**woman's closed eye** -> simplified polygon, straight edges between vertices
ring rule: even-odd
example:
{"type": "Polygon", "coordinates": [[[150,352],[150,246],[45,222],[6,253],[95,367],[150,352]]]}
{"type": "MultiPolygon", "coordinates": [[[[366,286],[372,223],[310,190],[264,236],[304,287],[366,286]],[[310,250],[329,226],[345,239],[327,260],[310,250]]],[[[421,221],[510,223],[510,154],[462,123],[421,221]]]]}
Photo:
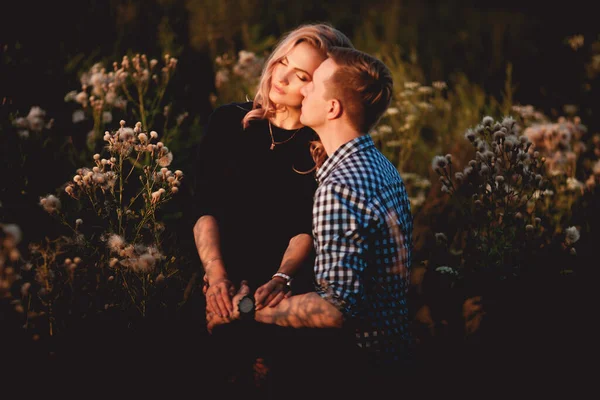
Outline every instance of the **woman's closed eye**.
{"type": "MultiPolygon", "coordinates": [[[[309,81],[311,79],[301,74],[296,74],[296,76],[300,81],[305,82],[309,81]]],[[[288,64],[287,58],[286,59],[285,57],[281,59],[280,58],[279,63],[285,66],[289,65],[288,64]]]]}

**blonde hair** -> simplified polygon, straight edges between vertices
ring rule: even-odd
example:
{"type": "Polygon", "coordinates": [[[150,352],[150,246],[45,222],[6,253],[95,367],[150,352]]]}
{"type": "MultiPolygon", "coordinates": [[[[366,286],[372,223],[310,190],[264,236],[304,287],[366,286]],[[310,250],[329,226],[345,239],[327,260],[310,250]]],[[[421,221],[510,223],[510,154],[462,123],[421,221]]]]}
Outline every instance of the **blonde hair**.
{"type": "MultiPolygon", "coordinates": [[[[263,69],[257,92],[254,98],[252,110],[248,112],[241,122],[246,129],[252,120],[266,119],[271,117],[275,114],[276,106],[270,99],[268,94],[271,88],[271,84],[273,71],[277,63],[282,59],[298,44],[302,42],[307,42],[325,55],[334,47],[353,48],[354,46],[348,37],[340,31],[325,23],[319,23],[315,24],[304,24],[285,34],[280,40],[267,60],[263,69]]],[[[317,166],[321,165],[326,156],[325,152],[320,141],[311,142],[310,152],[317,166]]]]}

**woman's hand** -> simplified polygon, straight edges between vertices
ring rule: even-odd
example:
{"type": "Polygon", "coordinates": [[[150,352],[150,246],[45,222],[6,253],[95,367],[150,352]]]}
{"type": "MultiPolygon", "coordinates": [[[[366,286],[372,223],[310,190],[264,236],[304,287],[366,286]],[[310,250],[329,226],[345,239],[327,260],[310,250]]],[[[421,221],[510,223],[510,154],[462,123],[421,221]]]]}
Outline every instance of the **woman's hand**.
{"type": "Polygon", "coordinates": [[[217,314],[217,316],[229,318],[233,312],[232,298],[235,292],[235,287],[228,279],[224,278],[216,281],[204,288],[203,291],[206,297],[206,303],[207,313],[217,314]]]}
{"type": "Polygon", "coordinates": [[[256,310],[266,307],[264,306],[274,307],[281,302],[284,298],[291,296],[291,291],[286,281],[281,278],[275,277],[268,282],[257,289],[255,295],[256,310]]]}
{"type": "Polygon", "coordinates": [[[207,330],[211,335],[214,327],[220,325],[224,324],[229,323],[240,318],[239,308],[238,306],[240,301],[243,296],[250,293],[250,289],[246,281],[242,281],[239,290],[231,300],[234,305],[234,307],[229,317],[224,317],[210,311],[207,306],[206,312],[207,330]]]}

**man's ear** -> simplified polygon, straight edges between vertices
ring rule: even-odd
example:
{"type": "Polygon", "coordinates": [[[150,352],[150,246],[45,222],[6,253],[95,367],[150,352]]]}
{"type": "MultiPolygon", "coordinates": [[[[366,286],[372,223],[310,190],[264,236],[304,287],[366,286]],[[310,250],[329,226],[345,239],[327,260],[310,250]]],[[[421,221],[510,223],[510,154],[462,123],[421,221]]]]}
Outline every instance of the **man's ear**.
{"type": "Polygon", "coordinates": [[[327,118],[331,120],[336,119],[341,117],[343,113],[343,110],[342,105],[339,100],[335,99],[332,99],[328,101],[328,105],[327,118]]]}

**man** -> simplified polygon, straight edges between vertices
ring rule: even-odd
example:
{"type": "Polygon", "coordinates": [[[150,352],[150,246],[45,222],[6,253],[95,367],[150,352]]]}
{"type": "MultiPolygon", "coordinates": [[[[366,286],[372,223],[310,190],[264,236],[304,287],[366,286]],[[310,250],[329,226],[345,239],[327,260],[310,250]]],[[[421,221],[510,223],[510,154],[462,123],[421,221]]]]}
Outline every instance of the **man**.
{"type": "MultiPolygon", "coordinates": [[[[410,357],[412,343],[408,329],[407,295],[411,262],[412,220],[408,198],[404,184],[397,170],[376,148],[368,132],[378,122],[391,100],[393,83],[390,71],[382,62],[369,55],[354,49],[335,48],[314,73],[312,82],[303,88],[301,123],[314,129],[323,144],[328,157],[316,173],[318,183],[313,210],[313,230],[316,254],[314,267],[316,291],[288,297],[274,307],[265,307],[255,312],[254,318],[257,322],[295,328],[333,328],[341,332],[352,332],[354,352],[374,378],[384,371],[398,371],[410,357]]],[[[227,320],[211,314],[208,325],[209,330],[227,320]]],[[[242,286],[234,301],[236,305],[242,296],[249,293],[248,286],[242,286]]],[[[240,316],[236,307],[233,318],[240,316]]]]}

